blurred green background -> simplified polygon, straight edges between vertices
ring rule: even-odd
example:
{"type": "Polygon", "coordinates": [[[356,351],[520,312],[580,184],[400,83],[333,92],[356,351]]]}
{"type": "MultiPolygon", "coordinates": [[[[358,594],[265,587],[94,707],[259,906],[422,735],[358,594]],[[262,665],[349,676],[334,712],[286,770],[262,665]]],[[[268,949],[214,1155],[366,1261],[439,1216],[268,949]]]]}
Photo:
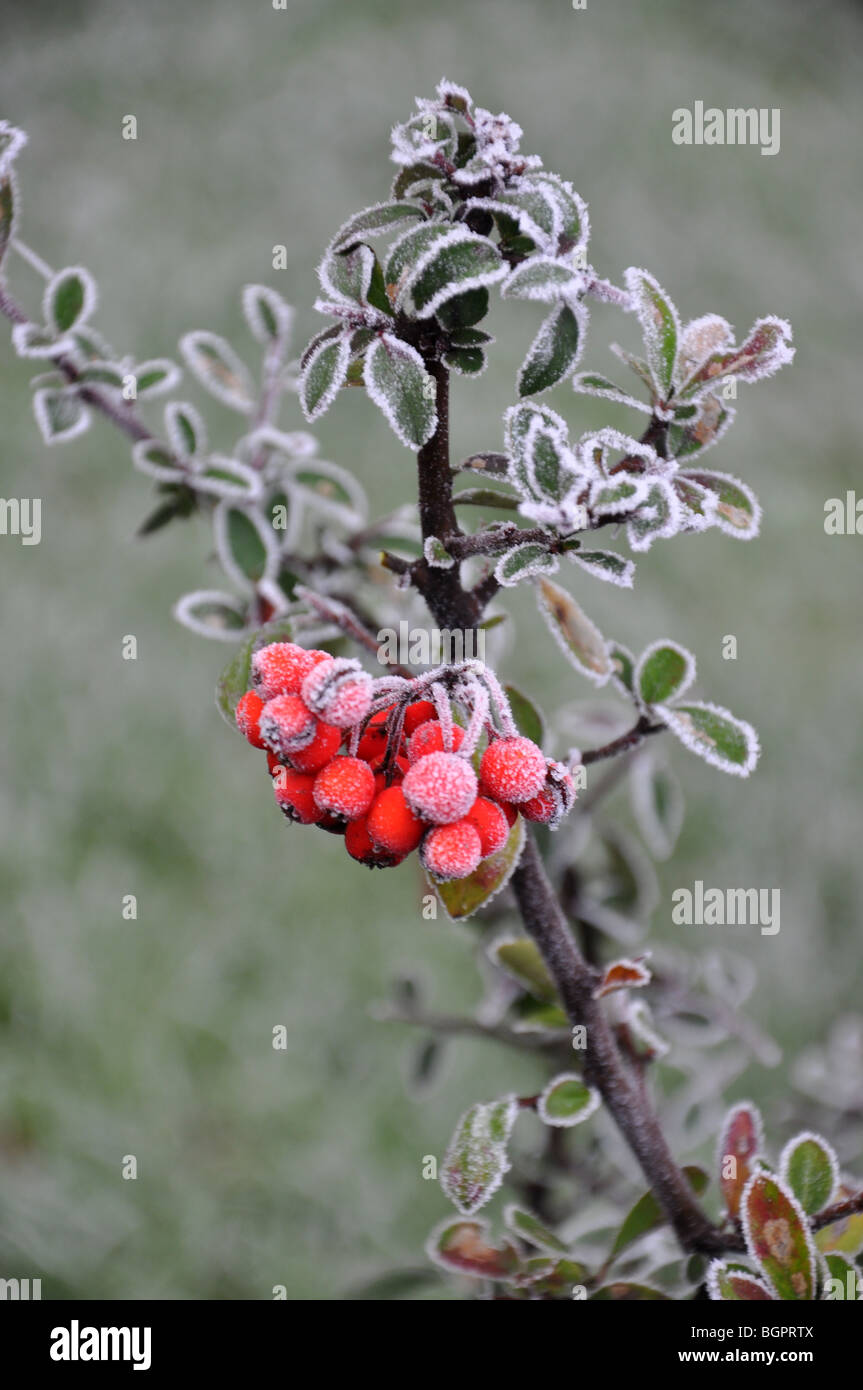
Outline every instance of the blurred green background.
{"type": "MultiPolygon", "coordinates": [[[[616,282],[630,263],[652,269],[688,318],[715,309],[743,331],[758,314],[775,312],[793,321],[798,359],[774,381],[741,391],[739,421],[708,463],[748,479],[766,508],[762,539],[744,546],[716,532],[657,546],[641,562],[632,594],[565,575],[602,629],[633,646],[669,634],[698,652],[700,695],[727,705],[761,729],[764,759],[750,783],[721,777],[679,748],[670,750],[690,811],[677,856],[663,866],[653,937],[689,946],[735,944],[759,965],[762,986],[750,1010],[787,1050],[779,1069],[752,1068],[744,1088],[761,1100],[784,1093],[792,1057],[860,1003],[862,862],[861,538],[825,536],[823,501],[859,484],[861,13],[855,5],[735,0],[713,7],[666,0],[590,0],[584,12],[561,0],[440,0],[436,4],[291,0],[285,13],[263,0],[130,3],[2,5],[1,113],[31,134],[20,164],[24,238],[53,265],[86,263],[101,283],[99,325],[115,345],[142,358],[174,353],[180,333],[202,326],[245,340],[238,295],[246,280],[267,280],[298,306],[298,345],[316,328],[314,267],[325,243],[346,215],[388,193],[388,129],[445,74],[524,125],[523,147],[572,180],[591,207],[593,264],[616,282]],[[782,889],[781,935],[670,925],[670,893],[691,881],[782,889]],[[671,112],[700,98],[707,105],[781,107],[781,153],[672,145],[671,112]],[[271,271],[273,244],[288,245],[288,270],[271,271]],[[120,139],[125,114],[138,116],[138,142],[120,139]],[[723,635],[738,636],[738,661],[722,660],[723,635]]],[[[442,1084],[420,1105],[403,1084],[407,1029],[374,1022],[368,1008],[394,974],[418,963],[434,1001],[456,1011],[477,997],[468,928],[421,920],[414,863],[385,876],[350,867],[333,838],[284,827],[255,761],[219,720],[211,690],[227,651],[176,626],[169,608],[186,589],[220,585],[204,526],[174,527],[142,543],[133,534],[151,504],[148,486],[107,424],[56,451],[42,446],[28,403],[29,364],[17,360],[0,344],[3,495],[43,498],[42,545],[2,538],[4,716],[0,1034],[0,1276],[42,1277],[44,1297],[267,1298],[278,1283],[294,1298],[338,1298],[389,1266],[422,1263],[421,1240],[448,1208],[437,1185],[420,1179],[422,1155],[439,1154],[466,1103],[537,1082],[534,1063],[479,1042],[458,1042],[442,1084]],[[137,635],[139,660],[121,660],[123,635],[137,635]],[[121,898],[137,894],[138,921],[121,919],[121,898]],[[121,1180],[125,1154],[138,1157],[138,1181],[121,1180]],[[287,1051],[270,1046],[275,1025],[287,1027],[287,1051]]],[[[378,504],[411,499],[413,466],[359,391],[317,426],[323,454],[354,469],[378,504]]],[[[496,317],[499,344],[479,385],[454,387],[454,450],[500,447],[499,419],[540,312],[511,304],[496,317]]],[[[513,606],[523,623],[503,673],[539,695],[545,709],[589,695],[519,595],[513,606]]],[[[634,324],[599,306],[582,365],[610,371],[609,338],[635,346],[634,324]]],[[[610,416],[562,388],[549,398],[577,432],[610,416]]],[[[35,313],[39,285],[22,267],[18,292],[35,313]]],[[[234,420],[215,403],[206,409],[216,435],[234,420]]],[[[289,399],[285,425],[301,428],[299,408],[289,399]]]]}

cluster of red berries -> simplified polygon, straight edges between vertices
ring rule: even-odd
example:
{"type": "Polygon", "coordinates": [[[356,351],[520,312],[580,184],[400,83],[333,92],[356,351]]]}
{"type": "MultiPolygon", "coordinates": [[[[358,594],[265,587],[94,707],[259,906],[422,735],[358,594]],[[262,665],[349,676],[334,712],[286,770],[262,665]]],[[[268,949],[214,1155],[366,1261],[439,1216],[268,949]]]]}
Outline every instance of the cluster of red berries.
{"type": "Polygon", "coordinates": [[[356,661],[286,643],[274,643],[260,649],[252,658],[252,686],[235,709],[238,727],[252,745],[265,751],[278,805],[288,819],[343,835],[349,855],[370,867],[393,867],[417,848],[426,871],[438,881],[468,877],[484,859],[502,847],[517,816],[555,826],[572,805],[575,795],[572,779],[562,765],[546,759],[537,745],[521,735],[492,737],[482,756],[478,776],[464,743],[465,731],[455,723],[444,729],[435,704],[425,698],[371,712],[375,683],[356,661]]]}

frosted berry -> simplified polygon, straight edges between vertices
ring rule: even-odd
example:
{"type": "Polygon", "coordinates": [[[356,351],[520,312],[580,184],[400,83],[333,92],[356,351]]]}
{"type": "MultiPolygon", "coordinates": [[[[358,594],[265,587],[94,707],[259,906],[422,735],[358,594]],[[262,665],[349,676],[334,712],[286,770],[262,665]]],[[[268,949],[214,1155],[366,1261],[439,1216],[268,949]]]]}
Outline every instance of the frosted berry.
{"type": "Polygon", "coordinates": [[[252,683],[257,692],[265,702],[279,695],[298,695],[306,675],[318,662],[333,660],[329,653],[314,649],[307,650],[293,642],[270,643],[253,654],[251,666],[252,683]]]}
{"type": "Polygon", "coordinates": [[[480,773],[483,787],[495,800],[519,803],[527,801],[538,794],[546,780],[546,760],[539,747],[529,738],[519,735],[511,737],[495,739],[487,748],[482,759],[480,773]]]}
{"type": "Polygon", "coordinates": [[[423,819],[439,825],[451,823],[461,819],[471,808],[477,796],[477,779],[470,762],[454,753],[434,752],[413,763],[406,775],[402,785],[405,797],[412,810],[423,819]]]}
{"type": "Polygon", "coordinates": [[[301,774],[285,766],[277,770],[273,778],[274,793],[279,807],[289,820],[303,824],[313,824],[321,819],[322,813],[315,801],[313,793],[314,777],[308,774],[301,774]]]}
{"type": "Polygon", "coordinates": [[[476,869],[482,857],[480,837],[474,826],[465,820],[460,820],[452,824],[437,826],[428,833],[421,846],[421,859],[425,868],[435,879],[446,880],[465,878],[476,869]]]}
{"type": "Polygon", "coordinates": [[[331,812],[350,821],[365,815],[371,805],[375,792],[374,775],[366,762],[354,757],[335,757],[318,773],[314,782],[314,795],[316,803],[322,810],[331,812]]]}
{"type": "Polygon", "coordinates": [[[359,741],[357,755],[366,761],[380,756],[385,752],[387,744],[387,734],[386,723],[392,708],[392,706],[373,715],[359,741]]]}
{"type": "MultiPolygon", "coordinates": [[[[436,719],[425,721],[418,726],[408,740],[408,758],[411,763],[415,763],[420,758],[432,753],[445,751],[443,728],[436,719]]],[[[452,726],[452,751],[457,751],[463,742],[465,732],[457,725],[452,726]]]]}
{"type": "Polygon", "coordinates": [[[307,747],[314,739],[318,721],[297,695],[279,695],[268,701],[263,707],[260,717],[260,734],[266,746],[281,757],[286,757],[291,751],[307,747]]]}
{"type": "Polygon", "coordinates": [[[242,696],[236,707],[235,717],[238,728],[252,746],[262,750],[265,746],[260,734],[259,719],[263,706],[263,702],[257,693],[251,690],[242,696]]]}
{"type": "Polygon", "coordinates": [[[438,719],[435,705],[429,700],[420,700],[407,706],[405,711],[403,728],[406,736],[410,736],[420,724],[438,719]]]}
{"type": "Polygon", "coordinates": [[[417,848],[426,828],[424,822],[414,815],[406,801],[402,788],[398,786],[392,786],[379,792],[374,801],[366,819],[369,837],[377,847],[403,857],[417,848]]]}
{"type": "Polygon", "coordinates": [[[498,803],[480,795],[475,801],[464,819],[475,827],[480,838],[482,859],[502,848],[506,842],[510,828],[503,810],[498,803]]]}
{"type": "Polygon", "coordinates": [[[549,760],[547,766],[547,774],[545,784],[537,795],[518,806],[518,810],[526,820],[549,825],[552,830],[556,830],[564,817],[571,809],[576,798],[574,783],[567,769],[557,761],[549,760]]]}
{"type": "Polygon", "coordinates": [[[383,868],[392,867],[401,862],[401,856],[375,845],[369,835],[366,817],[362,817],[349,823],[345,831],[345,847],[352,858],[366,866],[383,868]]]}
{"type": "Polygon", "coordinates": [[[304,679],[301,691],[302,698],[309,708],[329,723],[341,728],[351,728],[363,721],[368,713],[372,698],[372,678],[355,660],[348,658],[338,658],[316,664],[304,679]]]}
{"type": "Polygon", "coordinates": [[[313,739],[301,749],[291,749],[289,759],[292,766],[299,771],[310,773],[316,773],[335,757],[340,747],[343,730],[321,721],[316,721],[316,727],[313,739]]]}

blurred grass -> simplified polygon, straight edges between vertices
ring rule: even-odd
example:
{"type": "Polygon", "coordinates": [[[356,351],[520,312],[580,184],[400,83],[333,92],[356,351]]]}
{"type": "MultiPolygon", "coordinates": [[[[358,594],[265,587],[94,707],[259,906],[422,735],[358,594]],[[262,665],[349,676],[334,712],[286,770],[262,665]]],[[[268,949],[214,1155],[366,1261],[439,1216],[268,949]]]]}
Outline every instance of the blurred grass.
{"type": "MultiPolygon", "coordinates": [[[[799,351],[794,368],[743,396],[738,422],[709,464],[749,479],[766,507],[762,539],[746,547],[718,534],[658,546],[641,562],[634,594],[576,586],[602,629],[633,645],[668,633],[698,651],[700,691],[758,725],[765,755],[752,783],[722,778],[678,750],[671,754],[688,796],[689,817],[677,856],[663,868],[654,936],[680,943],[670,919],[670,891],[691,881],[782,889],[782,933],[774,938],[728,932],[762,969],[756,1013],[792,1054],[859,1002],[861,861],[860,540],[824,536],[823,501],[857,485],[860,267],[860,14],[855,6],[734,0],[712,10],[673,0],[571,8],[508,0],[399,4],[297,0],[286,13],[219,0],[141,5],[103,3],[4,9],[1,113],[31,132],[21,169],[25,239],[54,265],[86,262],[102,285],[101,327],[117,346],[143,357],[166,354],[189,327],[238,331],[240,285],[269,280],[297,305],[299,342],[314,328],[315,262],[336,225],[389,188],[388,130],[444,73],[525,126],[525,146],[572,180],[591,205],[593,260],[613,280],[631,263],[651,268],[689,317],[716,309],[743,331],[759,312],[791,318],[799,351]],[[699,98],[708,105],[781,107],[782,152],[766,160],[755,149],[674,147],[670,112],[699,98]],[[288,245],[288,271],[270,270],[273,244],[288,245]],[[124,114],[138,116],[138,142],[119,137],[124,114]],[[721,660],[724,634],[738,636],[739,660],[721,660]]],[[[536,1081],[532,1063],[478,1043],[455,1045],[445,1084],[420,1106],[403,1089],[404,1030],[372,1022],[367,1009],[396,971],[419,961],[434,998],[449,1009],[469,1005],[477,990],[466,931],[420,920],[415,869],[362,877],[328,836],[288,831],[275,813],[259,768],[220,723],[210,693],[226,649],[192,638],[168,616],[178,594],[210,582],[207,536],[190,526],[134,542],[149,491],[107,425],[56,452],[42,447],[27,402],[28,368],[0,348],[3,495],[43,498],[42,545],[0,544],[4,594],[3,935],[0,975],[0,1274],[43,1277],[46,1297],[266,1297],[280,1283],[292,1298],[332,1298],[391,1264],[415,1264],[427,1228],[447,1209],[436,1184],[420,1181],[422,1155],[440,1152],[464,1104],[536,1081]],[[138,636],[138,662],[120,660],[124,634],[138,636]],[[125,893],[138,895],[138,921],[120,918],[125,893]],[[125,1154],[138,1157],[138,1181],[121,1180],[125,1154]],[[287,1027],[286,1053],[270,1046],[276,1025],[287,1027]]],[[[320,423],[323,453],[355,469],[376,500],[411,498],[412,463],[358,392],[320,423]]],[[[454,449],[499,447],[499,417],[539,315],[507,305],[492,367],[476,388],[454,388],[454,449]]],[[[518,595],[519,636],[505,675],[540,693],[544,708],[587,695],[518,595]]],[[[633,346],[631,324],[598,307],[584,365],[609,370],[608,338],[633,346]]],[[[560,389],[553,400],[578,430],[609,418],[560,389]]],[[[747,1089],[769,1099],[787,1077],[754,1068],[747,1089]]],[[[684,944],[729,944],[706,928],[689,928],[684,944]]],[[[38,286],[22,272],[21,292],[35,306],[38,286]]]]}

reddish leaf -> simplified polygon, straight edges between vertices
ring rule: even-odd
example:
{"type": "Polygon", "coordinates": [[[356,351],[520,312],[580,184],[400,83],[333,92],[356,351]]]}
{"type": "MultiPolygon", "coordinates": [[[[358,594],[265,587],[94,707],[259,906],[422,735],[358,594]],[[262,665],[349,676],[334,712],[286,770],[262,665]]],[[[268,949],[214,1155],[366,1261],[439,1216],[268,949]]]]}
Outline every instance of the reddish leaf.
{"type": "Polygon", "coordinates": [[[729,1215],[737,1217],[743,1190],[756,1165],[755,1160],[761,1150],[762,1136],[762,1124],[760,1114],[756,1107],[749,1102],[741,1102],[730,1110],[722,1127],[718,1152],[719,1184],[729,1215]]]}
{"type": "Polygon", "coordinates": [[[447,1220],[434,1229],[427,1244],[427,1252],[433,1261],[447,1270],[478,1278],[497,1280],[510,1278],[520,1266],[520,1256],[512,1243],[505,1239],[499,1247],[494,1246],[488,1238],[488,1223],[481,1219],[459,1220],[447,1220]]]}
{"type": "Polygon", "coordinates": [[[652,977],[650,972],[642,962],[644,957],[634,959],[623,958],[607,966],[600,985],[594,990],[593,997],[597,999],[611,993],[622,989],[643,987],[649,983],[652,977]]]}
{"type": "Polygon", "coordinates": [[[791,1192],[775,1175],[760,1171],[747,1184],[741,1202],[741,1217],[748,1248],[781,1300],[812,1300],[815,1292],[815,1249],[803,1211],[791,1192]]]}

